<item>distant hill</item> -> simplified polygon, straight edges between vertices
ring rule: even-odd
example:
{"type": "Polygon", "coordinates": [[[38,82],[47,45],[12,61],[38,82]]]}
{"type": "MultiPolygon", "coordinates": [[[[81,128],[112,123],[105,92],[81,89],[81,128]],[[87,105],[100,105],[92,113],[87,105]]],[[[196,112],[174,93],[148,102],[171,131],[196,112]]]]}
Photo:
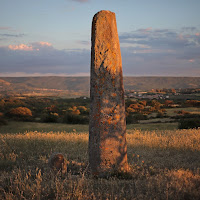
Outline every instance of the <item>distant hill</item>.
{"type": "Polygon", "coordinates": [[[142,90],[161,89],[165,88],[168,89],[174,88],[175,89],[197,88],[200,88],[200,77],[125,77],[124,80],[125,89],[142,90]]]}
{"type": "MultiPolygon", "coordinates": [[[[62,96],[80,96],[84,95],[89,96],[89,87],[90,81],[89,77],[61,77],[51,76],[49,77],[0,77],[0,94],[11,94],[42,95],[46,96],[51,95],[51,96],[55,95],[62,96]]],[[[200,88],[200,77],[124,77],[124,82],[125,90],[146,91],[153,89],[173,88],[177,89],[182,88],[180,89],[191,88],[200,88]]]]}

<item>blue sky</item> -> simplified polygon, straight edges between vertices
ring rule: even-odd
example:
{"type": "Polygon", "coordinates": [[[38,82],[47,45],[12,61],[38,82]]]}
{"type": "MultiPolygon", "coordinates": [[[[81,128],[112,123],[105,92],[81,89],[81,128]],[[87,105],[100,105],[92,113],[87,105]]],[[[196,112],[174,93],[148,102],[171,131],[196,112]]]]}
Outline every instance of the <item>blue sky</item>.
{"type": "Polygon", "coordinates": [[[117,23],[122,56],[123,70],[124,75],[139,76],[200,76],[200,2],[199,0],[91,0],[5,0],[0,0],[0,76],[34,76],[49,75],[78,76],[89,75],[90,69],[90,53],[91,27],[92,19],[95,13],[101,10],[110,10],[116,13],[117,23]]]}

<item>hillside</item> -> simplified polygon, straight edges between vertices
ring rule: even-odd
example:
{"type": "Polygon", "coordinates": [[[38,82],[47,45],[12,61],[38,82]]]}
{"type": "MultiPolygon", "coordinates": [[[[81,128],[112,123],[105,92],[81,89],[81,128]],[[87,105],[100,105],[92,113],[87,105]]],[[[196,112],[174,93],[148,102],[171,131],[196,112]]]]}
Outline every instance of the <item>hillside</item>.
{"type": "MultiPolygon", "coordinates": [[[[53,76],[49,77],[0,77],[0,94],[19,94],[34,95],[32,94],[39,95],[55,95],[68,96],[66,95],[72,96],[89,95],[89,77],[60,77],[53,76]]],[[[146,91],[149,90],[154,89],[173,88],[177,89],[182,88],[182,89],[187,88],[200,88],[200,77],[124,77],[124,85],[126,90],[146,91]]]]}

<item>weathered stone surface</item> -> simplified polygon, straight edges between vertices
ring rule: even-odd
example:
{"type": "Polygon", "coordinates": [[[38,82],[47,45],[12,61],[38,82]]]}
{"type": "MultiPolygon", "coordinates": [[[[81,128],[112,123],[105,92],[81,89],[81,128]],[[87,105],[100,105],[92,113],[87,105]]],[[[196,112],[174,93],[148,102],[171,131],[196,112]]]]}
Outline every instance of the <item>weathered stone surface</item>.
{"type": "Polygon", "coordinates": [[[89,166],[93,174],[100,175],[115,170],[127,170],[128,166],[127,161],[126,127],[124,94],[124,90],[122,72],[122,65],[120,48],[116,22],[115,13],[108,11],[100,11],[94,16],[92,26],[92,37],[91,60],[91,70],[90,91],[91,103],[89,131],[89,166]]]}

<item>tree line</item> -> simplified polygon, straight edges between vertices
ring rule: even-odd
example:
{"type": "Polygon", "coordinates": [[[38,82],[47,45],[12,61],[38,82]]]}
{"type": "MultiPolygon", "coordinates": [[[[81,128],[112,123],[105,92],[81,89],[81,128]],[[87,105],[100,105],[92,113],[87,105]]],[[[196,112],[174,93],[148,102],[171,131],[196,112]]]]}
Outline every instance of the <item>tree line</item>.
{"type": "MultiPolygon", "coordinates": [[[[17,98],[12,97],[8,98],[2,98],[0,101],[0,125],[6,124],[9,120],[22,121],[31,121],[47,123],[57,123],[80,124],[89,124],[90,99],[85,97],[76,98],[72,99],[52,98],[41,98],[31,97],[17,98]]],[[[175,102],[172,100],[140,100],[126,99],[126,117],[127,123],[137,123],[141,120],[146,120],[152,118],[149,114],[156,113],[156,118],[161,118],[168,117],[166,111],[167,108],[172,108],[174,105],[182,107],[196,107],[200,107],[200,101],[196,100],[188,100],[180,102],[175,102]]],[[[194,116],[187,112],[183,110],[176,113],[177,115],[173,118],[179,120],[185,120],[189,118],[200,118],[199,116],[194,116]]]]}

